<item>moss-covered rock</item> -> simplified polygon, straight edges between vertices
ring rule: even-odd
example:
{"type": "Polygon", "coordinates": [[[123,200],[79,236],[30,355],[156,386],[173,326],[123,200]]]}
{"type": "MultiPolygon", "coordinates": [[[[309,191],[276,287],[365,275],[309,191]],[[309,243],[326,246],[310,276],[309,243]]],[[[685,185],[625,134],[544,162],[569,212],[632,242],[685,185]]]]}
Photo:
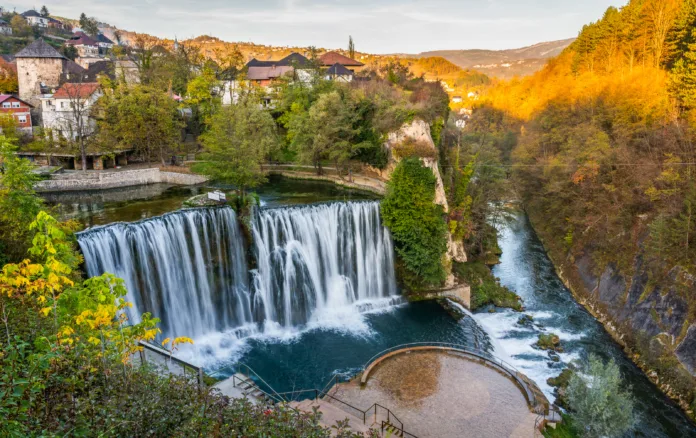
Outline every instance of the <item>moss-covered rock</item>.
{"type": "Polygon", "coordinates": [[[552,333],[548,334],[540,334],[537,341],[534,345],[535,348],[542,350],[546,350],[556,352],[563,352],[563,348],[561,344],[559,336],[552,333]]]}
{"type": "Polygon", "coordinates": [[[465,263],[453,263],[453,273],[458,277],[459,281],[471,285],[471,309],[476,310],[489,305],[502,308],[510,308],[517,311],[522,311],[523,309],[521,298],[513,292],[500,284],[499,280],[494,277],[489,267],[484,262],[469,262],[465,263]]]}

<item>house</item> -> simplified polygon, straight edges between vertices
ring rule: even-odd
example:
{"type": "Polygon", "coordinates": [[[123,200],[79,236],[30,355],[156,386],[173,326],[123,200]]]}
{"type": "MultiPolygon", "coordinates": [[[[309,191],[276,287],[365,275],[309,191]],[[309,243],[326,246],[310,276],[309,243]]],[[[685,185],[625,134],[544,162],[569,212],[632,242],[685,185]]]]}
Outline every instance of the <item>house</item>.
{"type": "Polygon", "coordinates": [[[97,35],[96,40],[98,44],[99,52],[99,54],[104,55],[105,55],[113,48],[114,44],[115,43],[103,34],[101,33],[97,35]]]}
{"type": "Polygon", "coordinates": [[[37,26],[41,28],[47,28],[49,22],[48,18],[43,16],[35,10],[29,10],[21,14],[22,18],[23,16],[31,26],[37,26]]]}
{"type": "Polygon", "coordinates": [[[266,67],[256,66],[248,67],[247,78],[251,83],[267,88],[271,86],[273,82],[282,77],[292,77],[294,73],[294,68],[290,66],[270,66],[266,67]]]}
{"type": "Polygon", "coordinates": [[[61,76],[69,60],[42,39],[36,40],[15,55],[17,68],[19,91],[19,98],[35,106],[40,105],[39,96],[43,94],[52,94],[54,89],[59,88],[61,76]]]}
{"type": "Polygon", "coordinates": [[[32,105],[14,96],[4,94],[0,96],[0,113],[4,116],[10,116],[14,118],[17,124],[17,129],[21,132],[31,135],[32,133],[32,122],[31,113],[32,105]]]}
{"type": "Polygon", "coordinates": [[[89,117],[92,106],[103,94],[98,83],[64,83],[54,94],[41,96],[42,121],[44,130],[51,130],[55,135],[74,140],[81,136],[90,136],[96,129],[96,121],[89,117]]]}
{"type": "Polygon", "coordinates": [[[328,69],[325,73],[325,79],[330,80],[341,82],[351,82],[354,76],[354,72],[350,70],[346,67],[338,63],[336,63],[328,69]]]}
{"type": "Polygon", "coordinates": [[[76,32],[70,39],[65,42],[66,45],[74,46],[77,50],[78,56],[82,58],[94,58],[99,56],[99,43],[93,39],[83,32],[76,32]]]}
{"type": "Polygon", "coordinates": [[[254,58],[247,63],[248,72],[247,73],[247,79],[252,83],[266,88],[271,86],[276,80],[282,77],[290,77],[297,78],[302,81],[308,81],[311,76],[309,72],[311,68],[311,63],[307,58],[300,54],[294,52],[282,59],[277,61],[260,61],[254,58]]]}
{"type": "Polygon", "coordinates": [[[114,62],[99,59],[99,61],[91,63],[85,68],[74,62],[69,61],[61,78],[61,83],[94,83],[99,82],[99,79],[104,78],[116,79],[114,62]]]}
{"type": "Polygon", "coordinates": [[[12,28],[8,22],[2,19],[0,19],[0,34],[7,35],[12,35],[12,28]]]}
{"type": "Polygon", "coordinates": [[[335,51],[331,51],[324,54],[319,57],[319,62],[320,60],[322,66],[330,68],[336,64],[339,64],[344,67],[353,72],[358,72],[366,65],[358,61],[350,58],[346,56],[342,55],[335,51]]]}
{"type": "Polygon", "coordinates": [[[452,98],[452,102],[455,103],[461,103],[463,101],[462,96],[453,96],[452,98]]]}
{"type": "Polygon", "coordinates": [[[72,27],[68,24],[66,24],[61,21],[51,17],[47,17],[48,24],[48,28],[66,31],[70,31],[72,27]]]}

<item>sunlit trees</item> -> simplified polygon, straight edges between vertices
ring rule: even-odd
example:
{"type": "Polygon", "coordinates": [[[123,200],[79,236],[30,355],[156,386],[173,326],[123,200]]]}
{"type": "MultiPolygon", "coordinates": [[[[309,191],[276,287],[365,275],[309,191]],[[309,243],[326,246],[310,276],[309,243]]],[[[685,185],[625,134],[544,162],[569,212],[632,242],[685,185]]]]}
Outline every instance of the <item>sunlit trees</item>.
{"type": "Polygon", "coordinates": [[[225,106],[212,117],[209,130],[201,136],[205,152],[203,158],[204,162],[200,164],[197,170],[216,179],[234,184],[244,196],[247,189],[255,187],[266,180],[262,167],[264,161],[277,149],[278,143],[277,128],[273,119],[268,112],[260,108],[259,101],[247,97],[236,105],[225,106]]]}
{"type": "Polygon", "coordinates": [[[106,87],[104,95],[97,103],[95,111],[98,117],[99,135],[97,140],[102,147],[108,149],[133,149],[149,161],[159,160],[162,165],[166,165],[172,152],[181,140],[181,130],[184,125],[179,116],[177,102],[167,93],[145,85],[136,85],[118,84],[112,88],[106,87]]]}

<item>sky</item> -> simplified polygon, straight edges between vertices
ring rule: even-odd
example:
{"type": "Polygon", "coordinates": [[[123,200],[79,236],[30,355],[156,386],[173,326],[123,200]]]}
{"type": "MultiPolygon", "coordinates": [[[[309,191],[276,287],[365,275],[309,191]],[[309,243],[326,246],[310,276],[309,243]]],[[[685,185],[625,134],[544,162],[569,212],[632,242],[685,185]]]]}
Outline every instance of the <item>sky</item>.
{"type": "MultiPolygon", "coordinates": [[[[77,19],[82,12],[122,29],[150,34],[160,37],[185,39],[201,35],[211,35],[226,41],[243,42],[280,46],[316,46],[322,48],[346,48],[349,34],[353,37],[357,51],[380,54],[393,53],[418,53],[431,50],[482,49],[507,49],[523,47],[540,42],[576,37],[583,25],[598,20],[609,6],[623,6],[626,0],[315,0],[44,0],[51,14],[77,19]]],[[[43,5],[40,0],[13,0],[3,4],[20,12],[43,5]]]]}

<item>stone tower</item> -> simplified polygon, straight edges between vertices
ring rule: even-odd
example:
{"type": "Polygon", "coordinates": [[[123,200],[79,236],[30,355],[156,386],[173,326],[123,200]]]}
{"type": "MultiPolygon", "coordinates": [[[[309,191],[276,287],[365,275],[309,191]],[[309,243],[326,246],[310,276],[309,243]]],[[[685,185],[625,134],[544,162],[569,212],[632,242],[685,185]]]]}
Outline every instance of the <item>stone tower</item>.
{"type": "Polygon", "coordinates": [[[39,95],[46,93],[52,93],[60,84],[60,79],[68,60],[55,49],[48,44],[42,39],[38,39],[14,55],[16,58],[19,89],[19,98],[30,103],[36,107],[40,105],[39,95]]]}

